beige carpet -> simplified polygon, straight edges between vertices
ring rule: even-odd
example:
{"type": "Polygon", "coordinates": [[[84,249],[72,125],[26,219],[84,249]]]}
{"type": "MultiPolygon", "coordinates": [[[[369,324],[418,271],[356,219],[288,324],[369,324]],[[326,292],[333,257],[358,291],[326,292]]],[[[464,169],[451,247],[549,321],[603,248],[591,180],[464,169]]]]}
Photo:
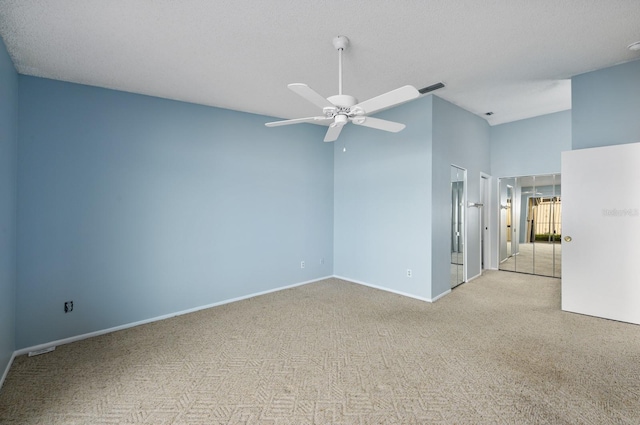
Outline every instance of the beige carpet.
{"type": "Polygon", "coordinates": [[[0,393],[0,424],[474,424],[640,424],[640,326],[560,312],[560,280],[496,271],[461,286],[436,303],[430,304],[334,279],[295,288],[63,346],[46,355],[17,358],[0,393]]]}

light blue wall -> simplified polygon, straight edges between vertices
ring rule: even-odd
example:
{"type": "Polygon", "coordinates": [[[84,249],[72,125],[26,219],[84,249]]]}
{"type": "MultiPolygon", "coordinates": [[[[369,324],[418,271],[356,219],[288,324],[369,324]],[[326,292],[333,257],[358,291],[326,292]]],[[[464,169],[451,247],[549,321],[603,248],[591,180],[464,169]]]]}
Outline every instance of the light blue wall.
{"type": "MultiPolygon", "coordinates": [[[[468,170],[467,184],[468,198],[475,202],[479,201],[480,172],[488,173],[490,168],[489,139],[489,125],[482,119],[437,97],[429,96],[380,114],[384,118],[407,123],[407,128],[403,132],[391,136],[373,130],[350,127],[335,145],[334,166],[335,170],[334,269],[336,275],[426,299],[432,299],[450,290],[450,230],[451,220],[450,165],[455,164],[468,170]],[[405,269],[412,269],[413,277],[407,278],[405,269]]],[[[480,274],[480,241],[479,212],[475,207],[466,210],[469,223],[467,241],[469,277],[480,274]]]]}
{"type": "Polygon", "coordinates": [[[335,192],[334,211],[334,273],[339,276],[419,297],[430,298],[431,260],[431,131],[432,97],[428,96],[379,114],[381,118],[405,123],[407,127],[402,132],[394,134],[353,125],[346,126],[338,141],[334,143],[335,192]],[[412,269],[413,277],[407,278],[406,269],[412,269]]]}
{"type": "Polygon", "coordinates": [[[14,338],[15,332],[15,297],[17,275],[16,260],[16,225],[17,191],[18,117],[18,75],[6,50],[4,43],[0,38],[0,378],[4,372],[9,362],[15,348],[14,338]]]}
{"type": "Polygon", "coordinates": [[[19,122],[20,140],[18,174],[18,270],[16,346],[21,348],[151,318],[332,274],[333,188],[333,146],[321,142],[325,129],[311,125],[265,129],[266,117],[20,75],[19,122]],[[63,312],[64,300],[74,300],[74,311],[68,315],[63,312]]]}
{"type": "Polygon", "coordinates": [[[640,60],[635,61],[580,75],[572,78],[573,137],[572,148],[578,149],[640,142],[640,60]]]}
{"type": "Polygon", "coordinates": [[[491,127],[491,172],[494,177],[521,176],[559,173],[561,168],[561,152],[571,150],[572,126],[572,111],[568,110],[491,127]]]}
{"type": "MultiPolygon", "coordinates": [[[[454,165],[467,169],[467,202],[480,202],[480,172],[490,174],[490,127],[485,120],[438,97],[434,97],[433,106],[433,161],[432,194],[433,198],[432,227],[432,297],[436,297],[450,289],[450,238],[451,216],[450,167],[454,165]]],[[[475,208],[465,208],[467,227],[467,279],[480,275],[480,210],[475,208]]]]}

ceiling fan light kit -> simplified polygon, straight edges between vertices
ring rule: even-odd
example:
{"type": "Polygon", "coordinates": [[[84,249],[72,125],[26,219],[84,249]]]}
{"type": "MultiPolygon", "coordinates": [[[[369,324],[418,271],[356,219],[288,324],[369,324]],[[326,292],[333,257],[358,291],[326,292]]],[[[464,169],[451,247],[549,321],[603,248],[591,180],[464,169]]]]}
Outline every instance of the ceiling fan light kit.
{"type": "Polygon", "coordinates": [[[272,127],[302,123],[310,123],[315,122],[330,125],[323,141],[330,142],[337,140],[343,127],[350,122],[354,124],[391,132],[398,132],[405,128],[404,124],[367,116],[381,110],[390,108],[419,97],[421,93],[414,87],[409,85],[388,92],[360,103],[355,97],[342,93],[342,53],[349,45],[349,39],[345,36],[335,36],[333,40],[333,45],[338,51],[339,56],[338,77],[338,94],[325,98],[307,85],[302,83],[289,84],[288,88],[311,103],[322,109],[322,115],[318,116],[286,120],[266,123],[266,127],[272,127]]]}

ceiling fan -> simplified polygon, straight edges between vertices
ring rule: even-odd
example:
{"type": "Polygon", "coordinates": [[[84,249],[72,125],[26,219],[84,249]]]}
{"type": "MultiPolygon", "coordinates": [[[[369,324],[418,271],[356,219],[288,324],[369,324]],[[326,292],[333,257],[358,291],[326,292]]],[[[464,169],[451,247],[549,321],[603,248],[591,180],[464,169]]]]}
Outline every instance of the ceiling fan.
{"type": "Polygon", "coordinates": [[[390,132],[399,132],[405,128],[404,124],[371,117],[369,115],[381,110],[386,109],[419,97],[420,93],[415,87],[407,85],[359,103],[355,97],[342,93],[342,54],[349,44],[347,36],[338,36],[333,39],[333,44],[339,53],[339,68],[338,95],[325,98],[307,85],[300,83],[289,84],[288,88],[308,101],[322,109],[322,115],[318,116],[271,122],[264,124],[269,127],[313,122],[330,125],[324,139],[325,143],[337,140],[344,125],[350,122],[359,125],[390,132]]]}

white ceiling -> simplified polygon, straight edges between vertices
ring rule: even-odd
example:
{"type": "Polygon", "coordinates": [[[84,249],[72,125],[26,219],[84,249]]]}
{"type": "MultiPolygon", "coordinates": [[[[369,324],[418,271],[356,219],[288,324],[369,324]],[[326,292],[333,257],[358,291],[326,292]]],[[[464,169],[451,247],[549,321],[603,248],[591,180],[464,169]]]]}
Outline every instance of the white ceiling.
{"type": "Polygon", "coordinates": [[[640,39],[640,0],[392,0],[311,1],[283,0],[0,0],[0,33],[19,73],[133,92],[283,118],[317,115],[318,110],[288,90],[287,83],[305,83],[327,97],[337,93],[338,56],[331,43],[335,35],[347,35],[352,42],[344,57],[344,92],[363,100],[407,84],[421,88],[442,80],[447,86],[435,94],[484,118],[494,125],[571,108],[570,76],[640,58],[640,52],[629,51],[626,46],[640,39]]]}

